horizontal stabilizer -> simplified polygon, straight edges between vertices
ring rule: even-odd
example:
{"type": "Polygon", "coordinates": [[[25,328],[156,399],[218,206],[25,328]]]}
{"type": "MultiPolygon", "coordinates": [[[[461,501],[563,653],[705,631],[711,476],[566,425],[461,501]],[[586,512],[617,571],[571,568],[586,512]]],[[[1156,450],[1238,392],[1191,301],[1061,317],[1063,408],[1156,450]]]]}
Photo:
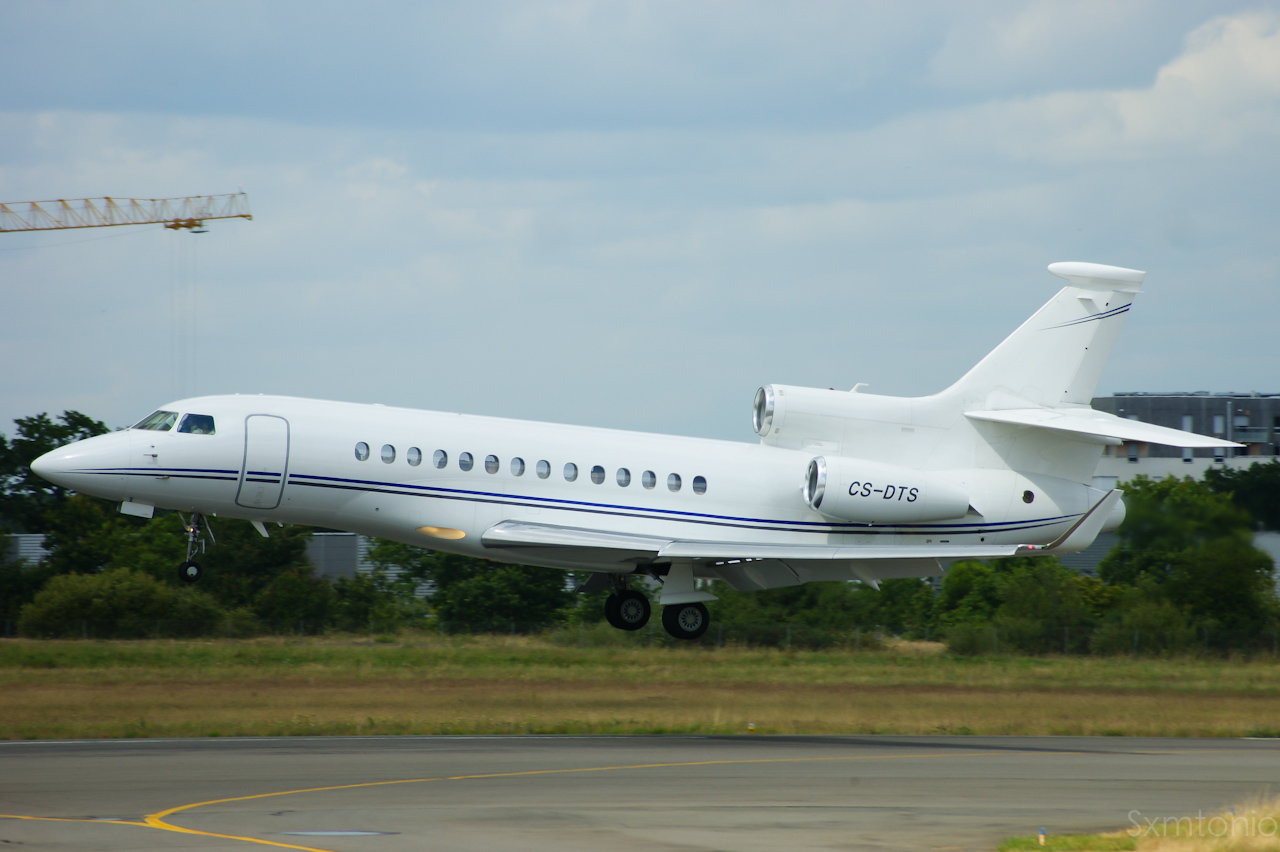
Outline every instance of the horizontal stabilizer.
{"type": "Polygon", "coordinates": [[[1128,441],[1158,444],[1182,448],[1239,447],[1243,445],[1220,438],[1206,436],[1128,419],[1086,408],[1068,408],[1062,409],[1033,408],[1023,409],[966,412],[965,416],[974,420],[1048,429],[1105,439],[1105,443],[1128,441]]]}
{"type": "Polygon", "coordinates": [[[1058,262],[1050,265],[1047,270],[1054,275],[1067,280],[1077,287],[1102,291],[1138,292],[1145,277],[1145,272],[1125,268],[1085,262],[1058,262]]]}

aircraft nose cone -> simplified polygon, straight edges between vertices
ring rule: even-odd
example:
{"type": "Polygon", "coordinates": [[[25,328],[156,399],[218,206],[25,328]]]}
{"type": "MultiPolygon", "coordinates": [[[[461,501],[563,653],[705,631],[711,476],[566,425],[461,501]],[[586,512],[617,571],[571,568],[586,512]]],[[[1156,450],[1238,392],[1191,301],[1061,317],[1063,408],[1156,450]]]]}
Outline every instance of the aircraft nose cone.
{"type": "Polygon", "coordinates": [[[112,433],[83,440],[53,450],[40,456],[31,463],[31,470],[41,478],[67,489],[116,500],[120,476],[129,459],[129,440],[126,433],[112,433]]]}
{"type": "Polygon", "coordinates": [[[31,470],[42,478],[59,485],[67,487],[66,476],[68,472],[68,447],[61,447],[44,454],[33,461],[30,466],[31,470]]]}

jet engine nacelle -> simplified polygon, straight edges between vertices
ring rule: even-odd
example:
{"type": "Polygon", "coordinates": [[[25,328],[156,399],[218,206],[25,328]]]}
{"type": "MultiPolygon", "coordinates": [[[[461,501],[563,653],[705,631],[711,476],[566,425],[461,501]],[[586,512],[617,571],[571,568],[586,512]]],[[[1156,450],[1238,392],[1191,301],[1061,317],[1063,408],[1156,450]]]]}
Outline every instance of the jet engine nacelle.
{"type": "Polygon", "coordinates": [[[912,409],[915,400],[828,389],[778,385],[766,385],[756,392],[752,408],[753,427],[764,443],[785,448],[799,449],[816,444],[825,445],[817,452],[834,452],[830,447],[850,440],[849,425],[856,423],[858,435],[863,438],[878,425],[889,434],[900,434],[900,427],[914,425],[912,409]]]}
{"type": "Polygon", "coordinates": [[[829,518],[876,524],[901,524],[939,521],[961,518],[968,512],[970,501],[967,493],[955,485],[930,474],[898,466],[846,457],[815,457],[809,464],[803,488],[803,498],[811,508],[829,518]]]}

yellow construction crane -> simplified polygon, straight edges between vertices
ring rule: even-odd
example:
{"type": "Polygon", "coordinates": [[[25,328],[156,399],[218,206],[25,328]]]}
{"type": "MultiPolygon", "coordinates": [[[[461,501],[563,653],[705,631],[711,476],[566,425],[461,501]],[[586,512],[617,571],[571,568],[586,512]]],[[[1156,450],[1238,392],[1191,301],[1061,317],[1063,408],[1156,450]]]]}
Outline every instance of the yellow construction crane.
{"type": "Polygon", "coordinates": [[[0,232],[37,231],[73,228],[87,228],[123,225],[162,223],[169,229],[199,229],[205,220],[237,218],[252,219],[246,192],[232,194],[162,199],[127,199],[99,198],[32,202],[0,203],[0,232]]]}

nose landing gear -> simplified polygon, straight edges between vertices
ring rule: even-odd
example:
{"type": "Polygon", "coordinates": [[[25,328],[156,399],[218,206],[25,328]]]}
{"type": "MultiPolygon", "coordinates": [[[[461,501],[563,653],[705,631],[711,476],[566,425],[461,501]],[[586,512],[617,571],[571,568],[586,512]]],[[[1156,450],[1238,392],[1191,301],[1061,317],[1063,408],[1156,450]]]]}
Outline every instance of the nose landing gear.
{"type": "Polygon", "coordinates": [[[199,513],[193,513],[184,525],[187,535],[187,545],[186,560],[179,567],[179,578],[188,584],[197,582],[201,577],[203,573],[201,566],[192,559],[198,553],[203,553],[206,548],[205,536],[206,532],[211,542],[216,544],[216,540],[208,523],[204,516],[199,513]]]}

